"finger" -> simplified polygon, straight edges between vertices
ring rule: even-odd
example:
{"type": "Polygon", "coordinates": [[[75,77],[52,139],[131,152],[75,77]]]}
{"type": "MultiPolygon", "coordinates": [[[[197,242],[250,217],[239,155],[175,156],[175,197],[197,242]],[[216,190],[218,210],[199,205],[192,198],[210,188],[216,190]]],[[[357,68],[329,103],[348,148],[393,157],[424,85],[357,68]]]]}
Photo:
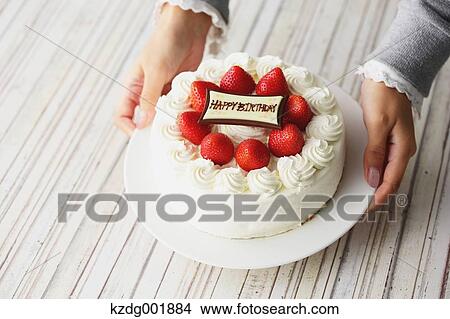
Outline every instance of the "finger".
{"type": "Polygon", "coordinates": [[[398,189],[408,164],[411,154],[411,150],[413,147],[414,141],[409,135],[402,132],[395,132],[399,129],[393,129],[393,143],[389,147],[389,151],[388,162],[385,169],[382,183],[378,188],[375,193],[374,201],[375,205],[381,205],[386,203],[390,194],[394,194],[398,189]]]}
{"type": "Polygon", "coordinates": [[[365,149],[364,156],[364,168],[365,176],[366,180],[371,187],[376,188],[380,183],[382,174],[383,174],[386,158],[386,149],[388,134],[388,128],[384,125],[379,125],[375,123],[371,123],[367,125],[368,135],[368,143],[365,149]]]}
{"type": "Polygon", "coordinates": [[[114,116],[114,122],[116,126],[130,136],[136,127],[133,121],[134,112],[137,105],[139,101],[139,97],[142,90],[142,80],[143,74],[139,66],[135,66],[132,70],[128,83],[127,88],[123,97],[117,107],[114,116]]]}
{"type": "Polygon", "coordinates": [[[114,121],[117,127],[130,136],[136,127],[133,121],[133,117],[135,108],[137,104],[137,99],[135,98],[135,94],[131,92],[127,92],[123,98],[118,106],[114,117],[114,121]]]}
{"type": "Polygon", "coordinates": [[[128,135],[131,136],[134,131],[136,127],[134,123],[130,118],[124,117],[119,117],[115,119],[115,125],[124,132],[128,135]]]}
{"type": "Polygon", "coordinates": [[[143,87],[140,98],[140,104],[142,111],[142,116],[137,126],[139,128],[144,128],[152,121],[155,111],[156,104],[160,96],[162,91],[165,84],[165,78],[162,72],[157,72],[156,70],[152,71],[146,73],[144,77],[144,82],[143,87]]]}

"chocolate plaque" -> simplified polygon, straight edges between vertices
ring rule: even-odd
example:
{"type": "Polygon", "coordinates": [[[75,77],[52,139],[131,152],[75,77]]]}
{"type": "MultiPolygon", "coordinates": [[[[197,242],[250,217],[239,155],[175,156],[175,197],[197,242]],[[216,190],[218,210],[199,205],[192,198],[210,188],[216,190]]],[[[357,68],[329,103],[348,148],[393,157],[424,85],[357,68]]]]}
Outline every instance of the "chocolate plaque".
{"type": "Polygon", "coordinates": [[[203,112],[200,118],[199,122],[205,124],[219,124],[238,125],[257,126],[271,128],[281,128],[281,116],[285,100],[283,96],[268,96],[246,95],[237,95],[208,90],[206,104],[203,112]]]}

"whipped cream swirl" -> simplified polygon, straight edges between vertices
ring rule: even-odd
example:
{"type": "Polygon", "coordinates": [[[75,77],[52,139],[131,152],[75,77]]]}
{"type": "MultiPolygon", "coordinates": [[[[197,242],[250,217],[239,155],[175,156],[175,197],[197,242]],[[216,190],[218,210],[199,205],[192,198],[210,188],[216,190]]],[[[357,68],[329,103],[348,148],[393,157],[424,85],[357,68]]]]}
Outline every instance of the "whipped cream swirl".
{"type": "Polygon", "coordinates": [[[261,194],[263,196],[270,196],[276,193],[282,186],[281,182],[278,175],[276,171],[271,171],[266,167],[250,171],[247,175],[247,180],[250,191],[252,192],[261,194]]]}
{"type": "Polygon", "coordinates": [[[196,158],[197,156],[197,148],[192,144],[187,142],[181,141],[177,141],[170,143],[170,148],[169,155],[172,160],[178,164],[183,164],[188,162],[196,158]]]}
{"type": "Polygon", "coordinates": [[[280,58],[276,56],[267,55],[258,59],[256,67],[256,72],[259,78],[263,77],[263,76],[274,68],[277,67],[283,68],[283,62],[280,58]]]}
{"type": "Polygon", "coordinates": [[[315,85],[315,79],[314,75],[305,68],[296,66],[291,66],[286,68],[283,72],[288,83],[290,90],[294,93],[298,95],[304,94],[307,90],[315,85]]]}
{"type": "Polygon", "coordinates": [[[327,87],[320,88],[318,87],[313,87],[306,90],[305,97],[312,109],[315,114],[323,114],[323,113],[327,114],[332,113],[336,105],[336,101],[334,96],[327,87]]]}
{"type": "Polygon", "coordinates": [[[178,97],[178,99],[188,99],[191,89],[192,82],[198,79],[196,72],[186,71],[187,72],[182,72],[177,75],[172,81],[172,85],[171,92],[173,95],[178,97]]]}
{"type": "Polygon", "coordinates": [[[181,140],[183,139],[182,134],[179,128],[178,124],[174,123],[170,124],[166,124],[162,125],[161,129],[161,133],[166,139],[173,140],[181,140]]]}
{"type": "Polygon", "coordinates": [[[338,115],[318,115],[313,117],[311,121],[306,128],[306,132],[308,136],[318,139],[323,139],[330,142],[333,142],[338,140],[344,129],[343,123],[338,115]]]}
{"type": "Polygon", "coordinates": [[[229,136],[232,141],[236,144],[238,144],[243,141],[251,138],[259,140],[264,143],[267,143],[268,129],[259,127],[248,126],[232,125],[218,125],[218,131],[225,134],[229,136]]]}
{"type": "Polygon", "coordinates": [[[313,176],[316,170],[312,162],[298,154],[294,156],[283,157],[279,159],[277,164],[277,168],[279,172],[280,178],[284,186],[289,189],[294,188],[304,187],[310,185],[313,180],[313,176]]]}
{"type": "Polygon", "coordinates": [[[240,193],[244,192],[247,188],[246,178],[245,177],[240,169],[235,167],[229,167],[223,169],[217,174],[215,188],[216,186],[216,190],[235,193],[240,193]]]}
{"type": "Polygon", "coordinates": [[[164,95],[160,97],[157,103],[157,108],[164,111],[172,116],[176,117],[180,113],[184,111],[188,108],[188,105],[186,99],[180,96],[176,96],[171,92],[170,91],[168,95],[164,95]]]}
{"type": "Polygon", "coordinates": [[[334,151],[332,146],[328,144],[326,140],[312,138],[308,139],[303,147],[302,152],[303,157],[307,159],[312,162],[317,169],[321,169],[327,166],[330,161],[334,158],[334,151]]]}
{"type": "Polygon", "coordinates": [[[201,158],[195,159],[197,160],[192,161],[190,166],[191,172],[190,177],[199,188],[206,189],[211,189],[214,185],[217,174],[220,168],[211,161],[201,158]]]}
{"type": "Polygon", "coordinates": [[[214,59],[210,59],[201,63],[198,68],[197,72],[200,78],[206,81],[214,82],[214,83],[218,84],[226,70],[225,71],[224,65],[222,60],[214,59]]]}
{"type": "Polygon", "coordinates": [[[239,66],[252,75],[255,71],[255,60],[248,53],[242,52],[231,53],[228,57],[226,57],[224,61],[225,73],[230,68],[233,66],[239,66]]]}

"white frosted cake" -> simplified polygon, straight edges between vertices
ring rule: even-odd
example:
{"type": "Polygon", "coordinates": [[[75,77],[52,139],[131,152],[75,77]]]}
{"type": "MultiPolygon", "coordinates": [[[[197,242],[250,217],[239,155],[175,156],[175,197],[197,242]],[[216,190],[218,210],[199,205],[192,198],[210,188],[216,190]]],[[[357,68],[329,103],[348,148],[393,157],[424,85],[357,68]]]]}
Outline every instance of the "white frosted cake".
{"type": "MultiPolygon", "coordinates": [[[[186,194],[196,199],[205,194],[252,194],[261,196],[250,204],[257,204],[256,211],[247,213],[260,217],[255,220],[242,221],[232,217],[220,222],[198,220],[204,213],[213,214],[197,207],[195,215],[189,222],[202,231],[218,236],[230,238],[250,238],[276,235],[297,227],[317,213],[335,193],[341,178],[345,156],[345,142],[343,116],[334,96],[320,80],[305,68],[286,64],[279,58],[274,56],[252,57],[245,53],[233,53],[223,60],[212,59],[203,62],[195,72],[183,72],[174,78],[170,92],[158,101],[150,139],[152,158],[150,165],[152,172],[152,191],[164,194],[186,194]],[[210,91],[223,92],[234,95],[277,96],[284,97],[281,114],[281,127],[272,128],[249,125],[219,124],[206,124],[199,122],[206,104],[205,97],[210,91]],[[298,216],[298,220],[261,220],[278,196],[284,196],[298,216]],[[306,202],[304,196],[313,194],[322,196],[320,201],[306,202]]],[[[186,213],[186,204],[171,204],[170,209],[186,213]]],[[[234,199],[233,195],[226,199],[232,209],[234,199]]]]}

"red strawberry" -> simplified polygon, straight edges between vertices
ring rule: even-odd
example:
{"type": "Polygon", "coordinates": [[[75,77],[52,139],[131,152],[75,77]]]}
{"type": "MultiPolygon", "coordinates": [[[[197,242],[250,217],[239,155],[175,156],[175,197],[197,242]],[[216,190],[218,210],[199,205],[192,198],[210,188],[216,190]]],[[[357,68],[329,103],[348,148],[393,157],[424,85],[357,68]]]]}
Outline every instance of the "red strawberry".
{"type": "Polygon", "coordinates": [[[286,80],[282,71],[279,67],[276,67],[270,71],[263,76],[259,81],[256,87],[256,94],[264,96],[273,96],[280,95],[284,96],[289,95],[289,89],[286,80]]]}
{"type": "Polygon", "coordinates": [[[215,164],[222,165],[226,164],[232,160],[234,153],[234,146],[232,142],[228,136],[224,134],[220,133],[210,133],[202,140],[201,145],[201,149],[200,153],[203,158],[208,159],[214,162],[215,164]]]}
{"type": "Polygon", "coordinates": [[[241,142],[236,148],[235,157],[238,164],[243,170],[249,171],[267,166],[270,160],[270,154],[268,149],[266,145],[260,141],[255,139],[248,139],[241,142]]]}
{"type": "Polygon", "coordinates": [[[295,124],[290,123],[283,125],[281,129],[275,129],[271,131],[269,135],[268,146],[273,155],[278,157],[294,155],[300,153],[304,144],[304,139],[302,134],[298,127],[295,124]]]}
{"type": "Polygon", "coordinates": [[[193,109],[199,112],[202,112],[205,106],[207,94],[207,89],[211,90],[220,91],[220,88],[215,84],[211,82],[205,81],[194,81],[191,85],[191,104],[193,109]]]}
{"type": "Polygon", "coordinates": [[[187,111],[180,114],[177,119],[178,125],[183,137],[184,137],[188,140],[194,144],[199,145],[205,136],[211,132],[211,126],[198,123],[201,113],[193,111],[187,111]]]}
{"type": "Polygon", "coordinates": [[[283,123],[293,123],[297,125],[300,130],[304,130],[309,122],[312,118],[313,114],[306,100],[302,96],[294,95],[290,95],[287,101],[285,111],[284,109],[283,123]]]}
{"type": "Polygon", "coordinates": [[[220,88],[225,92],[235,94],[246,95],[251,94],[254,90],[256,85],[251,75],[246,72],[245,70],[238,66],[232,66],[224,75],[221,80],[220,84],[220,88]]]}

